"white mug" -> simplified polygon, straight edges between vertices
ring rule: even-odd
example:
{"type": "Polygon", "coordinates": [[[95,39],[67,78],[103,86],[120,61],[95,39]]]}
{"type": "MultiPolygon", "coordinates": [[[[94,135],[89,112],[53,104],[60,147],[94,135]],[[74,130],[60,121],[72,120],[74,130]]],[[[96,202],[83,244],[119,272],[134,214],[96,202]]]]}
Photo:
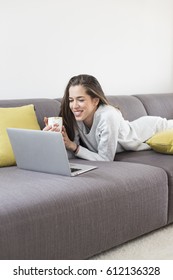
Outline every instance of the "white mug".
{"type": "Polygon", "coordinates": [[[52,126],[53,128],[54,124],[58,124],[59,125],[60,133],[62,130],[62,117],[49,117],[48,120],[48,125],[52,126]]]}

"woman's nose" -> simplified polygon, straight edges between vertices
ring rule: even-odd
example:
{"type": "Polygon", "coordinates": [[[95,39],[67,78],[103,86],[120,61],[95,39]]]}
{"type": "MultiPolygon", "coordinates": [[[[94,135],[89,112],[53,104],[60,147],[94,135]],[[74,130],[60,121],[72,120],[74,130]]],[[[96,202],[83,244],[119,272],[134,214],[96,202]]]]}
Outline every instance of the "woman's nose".
{"type": "Polygon", "coordinates": [[[73,108],[78,108],[78,101],[76,100],[74,100],[73,104],[73,108]]]}

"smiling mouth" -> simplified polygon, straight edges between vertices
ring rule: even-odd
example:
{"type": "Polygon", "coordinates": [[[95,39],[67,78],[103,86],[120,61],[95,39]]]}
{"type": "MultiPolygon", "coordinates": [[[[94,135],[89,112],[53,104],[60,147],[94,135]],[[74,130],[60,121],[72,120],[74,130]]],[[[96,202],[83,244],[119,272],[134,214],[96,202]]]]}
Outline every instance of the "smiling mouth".
{"type": "Polygon", "coordinates": [[[83,111],[73,111],[74,116],[76,117],[80,117],[83,111]]]}

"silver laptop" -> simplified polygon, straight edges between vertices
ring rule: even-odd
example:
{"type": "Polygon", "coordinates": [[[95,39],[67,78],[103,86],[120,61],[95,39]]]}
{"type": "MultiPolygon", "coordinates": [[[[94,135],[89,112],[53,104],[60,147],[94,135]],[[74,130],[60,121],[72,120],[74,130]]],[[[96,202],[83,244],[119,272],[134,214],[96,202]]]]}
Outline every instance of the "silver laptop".
{"type": "Polygon", "coordinates": [[[45,131],[25,129],[11,128],[7,128],[7,132],[10,140],[15,157],[17,165],[20,168],[29,170],[62,175],[69,176],[75,176],[91,170],[97,168],[96,166],[84,165],[83,164],[69,163],[69,161],[67,153],[61,133],[45,131]]]}

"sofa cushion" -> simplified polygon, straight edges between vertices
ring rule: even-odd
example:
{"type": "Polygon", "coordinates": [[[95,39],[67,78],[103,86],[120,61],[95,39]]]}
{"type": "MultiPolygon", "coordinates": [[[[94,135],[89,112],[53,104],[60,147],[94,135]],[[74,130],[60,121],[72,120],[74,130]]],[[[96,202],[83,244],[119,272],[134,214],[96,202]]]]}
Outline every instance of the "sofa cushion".
{"type": "Polygon", "coordinates": [[[153,136],[148,140],[146,142],[152,149],[158,152],[163,153],[169,154],[173,154],[173,129],[169,129],[158,133],[153,136]]]}
{"type": "Polygon", "coordinates": [[[4,107],[2,108],[9,107],[14,107],[26,105],[30,104],[34,104],[36,114],[41,130],[45,126],[44,121],[44,117],[51,117],[58,116],[60,111],[60,102],[54,99],[42,98],[34,98],[32,99],[23,99],[5,100],[0,100],[0,107],[4,107]]]}
{"type": "Polygon", "coordinates": [[[111,105],[116,106],[118,107],[123,115],[124,118],[130,121],[132,121],[140,117],[147,115],[145,108],[140,100],[134,96],[124,95],[120,96],[120,95],[113,96],[109,95],[111,96],[107,96],[108,100],[109,101],[111,105]]]}
{"type": "MultiPolygon", "coordinates": [[[[92,162],[99,168],[76,177],[69,177],[22,170],[16,167],[2,168],[1,173],[0,188],[1,192],[0,197],[0,259],[85,259],[148,232],[165,225],[167,221],[167,211],[168,195],[167,176],[164,170],[159,168],[138,164],[134,164],[122,162],[92,162]]],[[[73,162],[86,163],[86,161],[80,160],[73,160],[73,162]]]]}
{"type": "Polygon", "coordinates": [[[31,103],[31,105],[21,106],[22,107],[4,108],[0,108],[0,167],[14,165],[15,163],[15,159],[11,145],[6,129],[9,127],[17,128],[36,129],[40,129],[34,109],[34,107],[31,103]]]}
{"type": "MultiPolygon", "coordinates": [[[[158,116],[163,117],[169,119],[173,119],[173,94],[169,94],[164,93],[166,94],[146,94],[136,95],[136,99],[137,97],[142,103],[148,115],[158,116]]],[[[132,109],[133,111],[133,106],[132,109]]]]}
{"type": "Polygon", "coordinates": [[[130,152],[124,152],[116,154],[115,159],[117,161],[121,161],[125,162],[136,163],[145,164],[151,166],[155,166],[163,169],[167,172],[169,185],[168,184],[169,190],[169,200],[168,219],[168,223],[169,223],[173,222],[173,156],[171,155],[166,154],[158,153],[152,150],[148,150],[150,151],[130,152]]]}

